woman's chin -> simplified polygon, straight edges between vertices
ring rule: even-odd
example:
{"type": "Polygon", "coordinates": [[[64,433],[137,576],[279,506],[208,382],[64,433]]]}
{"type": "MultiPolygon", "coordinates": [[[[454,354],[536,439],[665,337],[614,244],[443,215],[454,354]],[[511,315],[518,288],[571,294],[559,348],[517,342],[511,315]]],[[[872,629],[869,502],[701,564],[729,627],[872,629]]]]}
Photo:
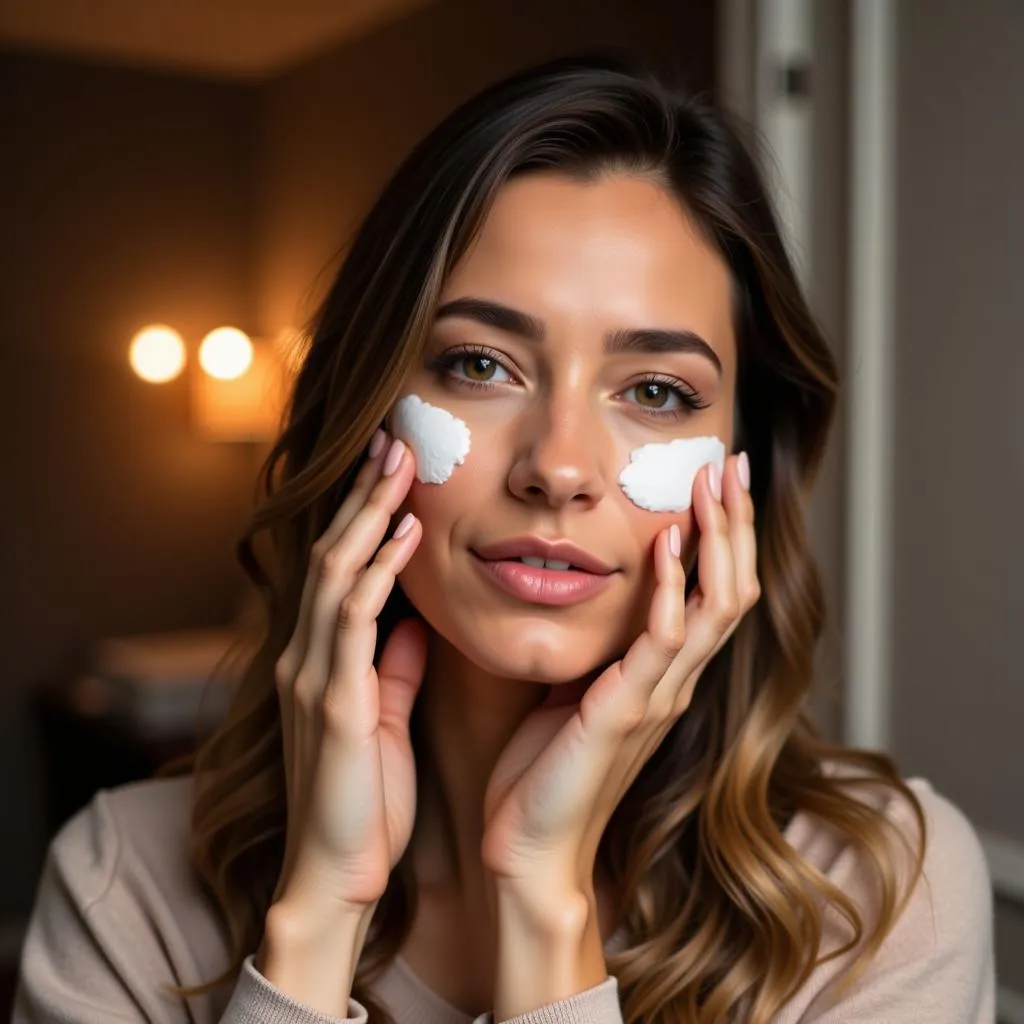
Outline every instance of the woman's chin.
{"type": "Polygon", "coordinates": [[[512,635],[502,636],[490,635],[484,643],[466,643],[463,637],[453,644],[460,653],[485,673],[505,679],[554,685],[571,683],[594,674],[621,654],[605,649],[606,644],[595,638],[591,643],[579,636],[523,635],[521,631],[513,631],[512,635]]]}

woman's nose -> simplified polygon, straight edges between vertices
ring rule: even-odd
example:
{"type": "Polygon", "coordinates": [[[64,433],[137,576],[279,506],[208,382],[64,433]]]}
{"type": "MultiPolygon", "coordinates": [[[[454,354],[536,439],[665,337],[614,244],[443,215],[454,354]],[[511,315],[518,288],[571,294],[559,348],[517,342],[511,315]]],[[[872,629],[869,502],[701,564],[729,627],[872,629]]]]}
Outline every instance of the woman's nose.
{"type": "Polygon", "coordinates": [[[562,408],[555,410],[545,410],[532,417],[524,433],[521,449],[512,466],[509,477],[509,489],[513,495],[522,500],[555,508],[574,502],[589,505],[596,504],[604,495],[606,488],[600,456],[604,428],[589,416],[573,408],[562,408]]]}

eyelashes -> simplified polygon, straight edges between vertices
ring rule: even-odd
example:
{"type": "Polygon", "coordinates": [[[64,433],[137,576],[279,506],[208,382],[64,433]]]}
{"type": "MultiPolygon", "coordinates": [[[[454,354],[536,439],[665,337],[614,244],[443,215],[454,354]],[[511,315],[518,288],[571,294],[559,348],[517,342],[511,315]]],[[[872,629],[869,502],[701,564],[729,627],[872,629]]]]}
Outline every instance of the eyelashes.
{"type": "MultiPolygon", "coordinates": [[[[678,379],[657,374],[652,374],[643,377],[628,387],[627,391],[632,391],[638,388],[649,388],[653,386],[663,389],[679,399],[682,405],[690,411],[697,411],[708,407],[710,403],[703,399],[699,393],[689,385],[678,379]]],[[[659,407],[649,407],[640,405],[647,412],[669,412],[659,407]]]]}
{"type": "Polygon", "coordinates": [[[427,364],[430,369],[454,383],[470,385],[474,388],[490,389],[494,384],[507,383],[518,380],[513,373],[505,366],[499,353],[485,347],[462,346],[447,351],[430,359],[427,364]],[[509,380],[494,380],[490,378],[475,379],[465,376],[460,376],[454,372],[459,365],[472,360],[488,364],[496,370],[500,370],[508,375],[509,380]]]}
{"type": "MultiPolygon", "coordinates": [[[[520,382],[515,373],[506,366],[502,354],[485,346],[466,345],[455,347],[428,359],[426,366],[451,387],[478,392],[489,391],[506,384],[520,382]],[[475,371],[489,376],[477,378],[469,377],[461,368],[474,360],[477,364],[475,371]],[[495,378],[495,373],[502,373],[505,377],[495,378]]],[[[627,400],[626,404],[633,406],[646,416],[662,420],[678,419],[696,411],[707,408],[709,404],[698,391],[682,380],[660,374],[646,374],[630,383],[619,395],[627,395],[645,388],[649,398],[652,389],[662,391],[679,403],[674,406],[649,406],[627,400]]]]}

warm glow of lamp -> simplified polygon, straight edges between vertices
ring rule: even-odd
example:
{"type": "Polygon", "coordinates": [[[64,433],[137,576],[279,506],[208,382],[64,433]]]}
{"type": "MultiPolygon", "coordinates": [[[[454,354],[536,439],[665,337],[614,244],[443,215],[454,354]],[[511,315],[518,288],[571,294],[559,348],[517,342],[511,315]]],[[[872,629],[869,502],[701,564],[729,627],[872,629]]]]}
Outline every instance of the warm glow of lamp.
{"type": "Polygon", "coordinates": [[[203,370],[209,375],[220,380],[228,381],[242,377],[249,369],[253,362],[254,354],[252,342],[246,334],[237,328],[224,326],[213,330],[206,335],[199,347],[199,361],[203,370]]]}
{"type": "Polygon", "coordinates": [[[267,441],[275,438],[279,429],[287,388],[287,380],[282,359],[275,346],[266,340],[246,338],[250,352],[250,364],[240,375],[227,379],[210,375],[209,371],[192,375],[193,422],[198,432],[208,440],[223,441],[267,441]]]}
{"type": "Polygon", "coordinates": [[[180,374],[185,364],[186,353],[182,337],[171,328],[165,325],[154,324],[144,327],[138,331],[131,341],[129,349],[129,362],[135,373],[142,379],[152,383],[162,383],[172,380],[180,374]]]}

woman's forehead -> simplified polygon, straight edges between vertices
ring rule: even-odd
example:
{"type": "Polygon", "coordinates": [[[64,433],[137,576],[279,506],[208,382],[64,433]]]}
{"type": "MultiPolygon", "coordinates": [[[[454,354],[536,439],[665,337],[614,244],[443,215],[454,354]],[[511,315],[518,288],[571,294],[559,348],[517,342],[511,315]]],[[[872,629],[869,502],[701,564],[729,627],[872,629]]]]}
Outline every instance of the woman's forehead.
{"type": "Polygon", "coordinates": [[[707,242],[675,197],[649,178],[622,174],[584,181],[553,173],[537,173],[517,177],[502,187],[470,248],[452,271],[443,289],[441,303],[468,296],[501,302],[546,321],[602,324],[604,328],[664,327],[690,330],[709,340],[724,364],[734,361],[731,276],[724,260],[707,242]]]}

